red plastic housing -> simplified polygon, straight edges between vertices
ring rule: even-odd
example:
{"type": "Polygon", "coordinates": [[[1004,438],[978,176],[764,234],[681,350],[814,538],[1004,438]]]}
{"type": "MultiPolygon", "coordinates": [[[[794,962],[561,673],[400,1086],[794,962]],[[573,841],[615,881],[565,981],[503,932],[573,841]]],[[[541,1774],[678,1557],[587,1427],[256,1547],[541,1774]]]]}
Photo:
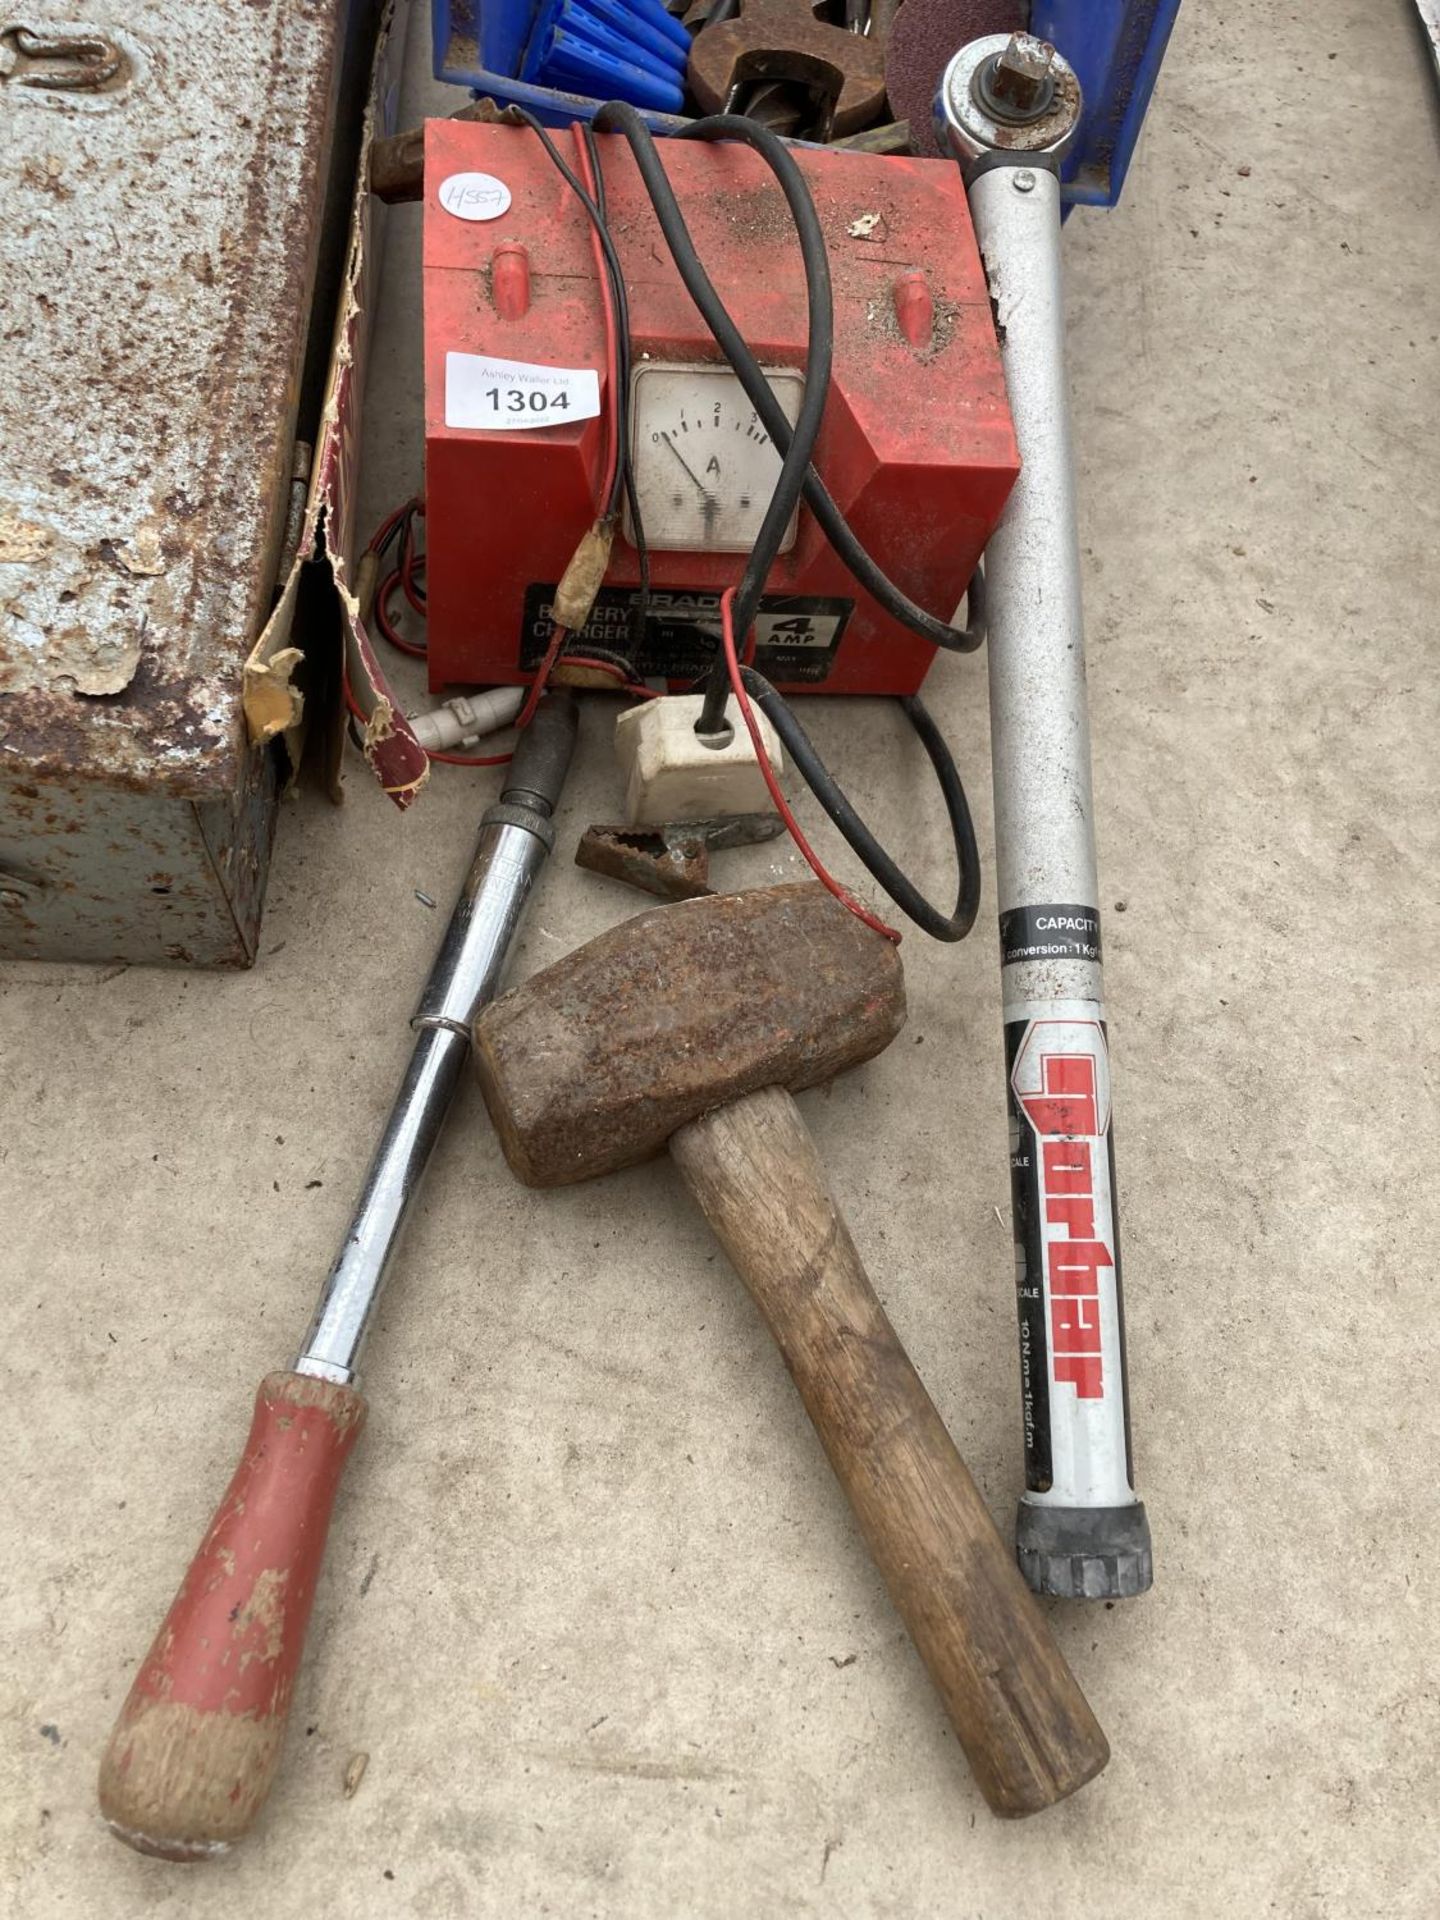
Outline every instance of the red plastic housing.
{"type": "MultiPolygon", "coordinates": [[[[595,513],[607,455],[604,312],[587,217],[529,130],[434,120],[427,125],[424,266],[429,671],[432,688],[527,680],[548,640],[548,597],[595,513]],[[600,373],[602,417],[515,433],[446,424],[446,355],[452,351],[600,373]],[[509,207],[494,219],[462,219],[439,204],[442,184],[456,173],[487,173],[509,188],[509,207]]],[[[986,287],[958,168],[952,162],[797,149],[829,245],[835,316],[834,372],[815,463],[862,543],[916,603],[948,621],[1000,514],[1019,467],[986,287]]],[[[740,145],[664,140],[659,147],[703,263],[762,366],[805,366],[806,300],[798,243],[780,188],[759,157],[740,145]]],[[[933,647],[892,619],[857,585],[802,505],[796,543],[771,569],[756,662],[782,689],[885,695],[916,691],[933,659],[933,647]]],[[[652,613],[639,654],[632,647],[637,554],[620,532],[587,638],[683,685],[707,664],[714,642],[694,636],[693,622],[713,628],[719,593],[741,577],[743,554],[652,551],[652,613]]],[[[600,137],[610,224],[628,284],[634,359],[718,363],[723,358],[679,280],[625,141],[600,137]]],[[[573,159],[573,131],[555,137],[573,159]]]]}

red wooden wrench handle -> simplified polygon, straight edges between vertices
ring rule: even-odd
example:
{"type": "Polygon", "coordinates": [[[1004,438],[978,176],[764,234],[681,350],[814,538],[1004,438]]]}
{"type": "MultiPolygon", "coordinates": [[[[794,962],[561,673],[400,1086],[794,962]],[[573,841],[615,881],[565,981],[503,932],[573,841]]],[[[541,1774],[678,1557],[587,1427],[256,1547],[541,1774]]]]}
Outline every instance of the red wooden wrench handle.
{"type": "Polygon", "coordinates": [[[247,1830],[264,1801],[277,1767],[340,1474],[363,1424],[367,1405],[358,1391],[311,1377],[277,1371],[262,1382],[244,1455],[125,1702],[100,1767],[100,1807],[116,1836],[142,1851],[180,1861],[221,1855],[247,1830]]]}

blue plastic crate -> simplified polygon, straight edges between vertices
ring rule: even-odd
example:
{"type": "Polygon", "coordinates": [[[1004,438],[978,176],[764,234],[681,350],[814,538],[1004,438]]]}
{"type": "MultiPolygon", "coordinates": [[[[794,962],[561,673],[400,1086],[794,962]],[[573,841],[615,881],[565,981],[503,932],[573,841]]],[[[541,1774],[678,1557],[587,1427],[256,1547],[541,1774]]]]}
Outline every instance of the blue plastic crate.
{"type": "MultiPolygon", "coordinates": [[[[603,100],[519,77],[540,13],[542,0],[457,0],[432,0],[434,71],[438,79],[466,87],[501,104],[518,104],[548,126],[558,127],[593,118],[603,100]]],[[[685,123],[679,116],[640,107],[645,119],[655,133],[671,133],[685,123]]]]}
{"type": "MultiPolygon", "coordinates": [[[[1076,70],[1086,101],[1081,131],[1063,171],[1063,196],[1070,204],[1113,205],[1118,197],[1181,0],[1032,0],[1030,29],[1055,44],[1076,70]]],[[[540,85],[519,76],[544,0],[432,0],[435,77],[467,87],[498,102],[519,104],[551,127],[593,118],[602,101],[582,94],[540,85]]],[[[685,122],[672,114],[644,110],[644,117],[656,133],[673,132],[685,122]]]]}

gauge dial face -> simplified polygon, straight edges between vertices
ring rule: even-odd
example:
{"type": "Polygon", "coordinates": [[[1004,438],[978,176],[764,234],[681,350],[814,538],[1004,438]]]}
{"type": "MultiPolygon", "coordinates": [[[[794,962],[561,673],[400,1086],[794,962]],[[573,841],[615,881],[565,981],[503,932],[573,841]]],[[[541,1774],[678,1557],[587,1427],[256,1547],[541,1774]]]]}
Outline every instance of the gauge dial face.
{"type": "MultiPolygon", "coordinates": [[[[639,364],[632,379],[631,459],[646,544],[653,549],[707,552],[749,552],[758,534],[780,473],[782,461],[736,376],[728,367],[650,362],[639,364]]],[[[794,369],[773,369],[765,375],[789,422],[795,424],[804,392],[804,375],[794,369]]],[[[779,552],[789,552],[796,539],[798,512],[789,522],[779,552]]],[[[627,504],[624,534],[634,545],[634,530],[627,504]]]]}

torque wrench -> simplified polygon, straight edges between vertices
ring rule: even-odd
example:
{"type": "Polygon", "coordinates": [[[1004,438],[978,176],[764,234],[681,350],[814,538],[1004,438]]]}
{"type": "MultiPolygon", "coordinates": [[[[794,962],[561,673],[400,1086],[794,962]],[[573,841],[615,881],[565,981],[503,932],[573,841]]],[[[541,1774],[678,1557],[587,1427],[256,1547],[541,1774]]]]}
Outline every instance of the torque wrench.
{"type": "Polygon", "coordinates": [[[1026,1472],[1017,1523],[1017,1554],[1026,1579],[1037,1591],[1069,1597],[1114,1598],[1145,1592],[1153,1579],[1148,1521],[1133,1488],[1110,1101],[1109,1043],[1103,993],[1077,524],[1065,360],[1058,163],[1078,127],[1081,99],[1074,73],[1054,49],[1026,34],[999,34],[962,47],[946,68],[935,110],[942,145],[960,162],[991,295],[1022,469],[985,556],[995,819],[1026,1472]]]}
{"type": "Polygon", "coordinates": [[[114,1834],[138,1850],[176,1861],[222,1855],[248,1829],[268,1794],[278,1763],[338,1482],[367,1412],[356,1381],[360,1355],[400,1236],[470,1052],[470,1027],[480,1007],[495,996],[528,896],[555,838],[550,821],[575,747],[576,715],[572,696],[555,693],[543,699],[517,745],[500,801],[484,814],[473,860],[411,1023],[414,1049],[299,1357],[291,1370],[272,1373],[262,1383],[241,1461],[121,1711],[100,1768],[100,1804],[114,1834]]]}

